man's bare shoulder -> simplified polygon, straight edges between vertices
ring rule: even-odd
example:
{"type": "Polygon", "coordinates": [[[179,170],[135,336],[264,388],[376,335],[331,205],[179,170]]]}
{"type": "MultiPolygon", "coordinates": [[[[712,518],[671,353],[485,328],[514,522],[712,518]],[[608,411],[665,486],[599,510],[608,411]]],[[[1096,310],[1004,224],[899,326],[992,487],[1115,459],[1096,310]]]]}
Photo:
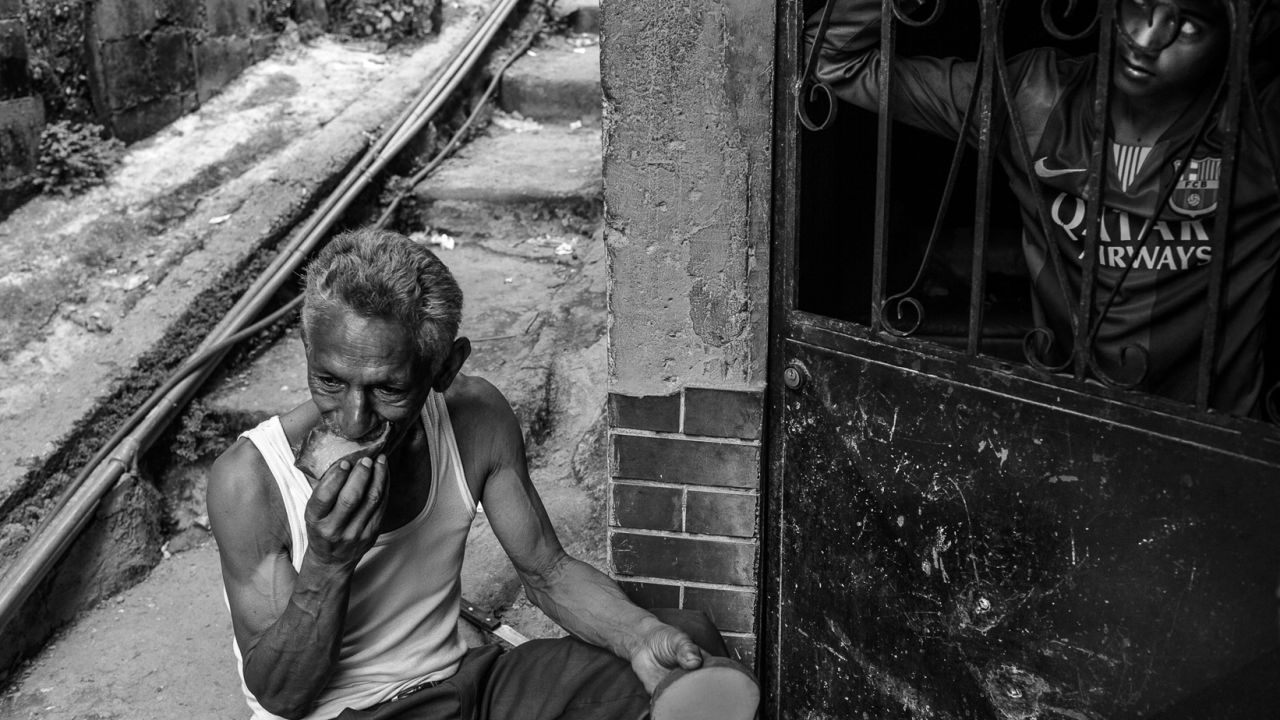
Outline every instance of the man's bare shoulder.
{"type": "Polygon", "coordinates": [[[220,543],[225,543],[224,539],[247,533],[259,536],[263,533],[273,536],[288,537],[279,526],[284,514],[283,502],[266,462],[254,444],[246,438],[239,438],[216,459],[210,471],[206,497],[211,526],[220,543]]]}
{"type": "Polygon", "coordinates": [[[219,455],[211,467],[209,483],[210,491],[223,488],[235,491],[251,491],[260,484],[259,479],[263,474],[270,473],[257,447],[247,438],[241,437],[219,455]]]}
{"type": "Polygon", "coordinates": [[[523,435],[519,422],[506,398],[493,384],[482,378],[460,374],[444,394],[456,442],[468,482],[477,498],[481,496],[486,478],[499,468],[523,461],[524,450],[523,435]]]}
{"type": "Polygon", "coordinates": [[[495,431],[512,429],[510,425],[514,424],[515,432],[519,432],[518,424],[509,402],[499,389],[484,378],[459,374],[445,393],[445,399],[456,434],[464,425],[466,429],[483,430],[490,433],[495,431]]]}

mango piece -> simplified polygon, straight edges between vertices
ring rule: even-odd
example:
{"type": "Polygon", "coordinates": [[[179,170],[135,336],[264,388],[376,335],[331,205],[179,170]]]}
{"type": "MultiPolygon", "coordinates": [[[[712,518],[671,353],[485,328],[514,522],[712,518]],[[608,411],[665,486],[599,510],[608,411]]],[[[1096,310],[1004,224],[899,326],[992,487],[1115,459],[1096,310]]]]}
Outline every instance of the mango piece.
{"type": "Polygon", "coordinates": [[[390,433],[391,426],[388,422],[373,440],[361,443],[350,440],[331,431],[319,424],[310,431],[304,441],[294,465],[305,474],[313,483],[318,481],[331,466],[343,460],[348,460],[353,463],[364,457],[375,457],[384,447],[390,433]]]}

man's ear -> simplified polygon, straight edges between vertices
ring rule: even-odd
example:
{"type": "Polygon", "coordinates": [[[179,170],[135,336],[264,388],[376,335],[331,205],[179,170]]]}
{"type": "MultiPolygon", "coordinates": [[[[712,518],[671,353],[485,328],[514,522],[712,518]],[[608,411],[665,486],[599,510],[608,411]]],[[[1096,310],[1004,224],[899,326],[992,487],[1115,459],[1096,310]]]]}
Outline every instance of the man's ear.
{"type": "Polygon", "coordinates": [[[471,348],[469,339],[465,337],[458,337],[453,343],[432,386],[434,390],[441,393],[445,392],[450,386],[470,354],[471,348]]]}

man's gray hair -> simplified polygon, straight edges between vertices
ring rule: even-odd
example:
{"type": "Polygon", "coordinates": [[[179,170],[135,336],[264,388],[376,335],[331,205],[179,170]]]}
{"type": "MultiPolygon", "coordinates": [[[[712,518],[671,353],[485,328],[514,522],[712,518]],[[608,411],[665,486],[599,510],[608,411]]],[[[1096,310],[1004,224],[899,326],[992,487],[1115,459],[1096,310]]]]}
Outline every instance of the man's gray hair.
{"type": "Polygon", "coordinates": [[[462,292],[450,271],[429,249],[397,233],[369,228],[344,232],[332,239],[307,266],[302,317],[303,342],[308,342],[309,328],[317,313],[336,308],[347,308],[365,318],[381,318],[395,321],[413,333],[420,360],[442,361],[457,334],[462,312],[462,292]]]}

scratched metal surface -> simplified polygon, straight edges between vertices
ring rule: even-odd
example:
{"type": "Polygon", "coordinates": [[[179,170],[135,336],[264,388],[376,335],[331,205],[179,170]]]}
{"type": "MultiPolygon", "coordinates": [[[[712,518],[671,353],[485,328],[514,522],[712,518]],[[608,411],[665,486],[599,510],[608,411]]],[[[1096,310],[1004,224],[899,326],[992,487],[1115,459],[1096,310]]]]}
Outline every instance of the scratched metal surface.
{"type": "Polygon", "coordinates": [[[779,715],[786,718],[1073,718],[1274,717],[1280,705],[1276,586],[1280,563],[1280,482],[1275,467],[963,384],[790,341],[785,355],[806,365],[810,379],[798,390],[784,392],[784,473],[772,513],[779,538],[776,668],[779,715]]]}

